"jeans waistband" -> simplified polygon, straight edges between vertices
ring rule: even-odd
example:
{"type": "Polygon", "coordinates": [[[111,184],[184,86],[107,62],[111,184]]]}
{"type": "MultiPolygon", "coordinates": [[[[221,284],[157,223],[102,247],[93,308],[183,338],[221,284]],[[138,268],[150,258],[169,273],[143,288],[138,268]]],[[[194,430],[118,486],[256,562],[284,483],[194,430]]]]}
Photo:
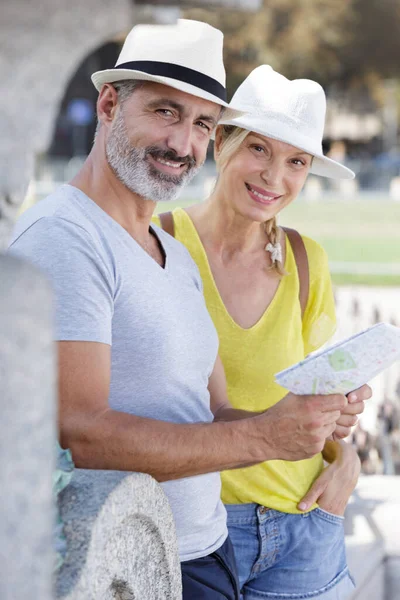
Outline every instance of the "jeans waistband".
{"type": "Polygon", "coordinates": [[[229,516],[235,519],[246,519],[253,518],[257,519],[257,517],[270,519],[275,518],[280,518],[284,516],[290,514],[254,503],[244,503],[242,504],[225,504],[225,506],[229,516]]]}

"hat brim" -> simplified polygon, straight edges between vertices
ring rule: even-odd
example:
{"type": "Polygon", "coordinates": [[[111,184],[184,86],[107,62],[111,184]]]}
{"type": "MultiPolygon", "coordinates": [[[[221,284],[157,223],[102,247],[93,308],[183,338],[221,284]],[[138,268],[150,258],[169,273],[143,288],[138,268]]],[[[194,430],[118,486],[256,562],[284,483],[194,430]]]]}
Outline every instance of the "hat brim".
{"type": "Polygon", "coordinates": [[[293,138],[284,135],[280,136],[275,133],[277,132],[268,131],[268,127],[259,127],[254,123],[247,122],[247,119],[235,118],[228,118],[224,115],[217,125],[232,125],[261,135],[267,137],[290,144],[303,151],[313,155],[313,160],[309,172],[311,174],[334,179],[345,179],[350,180],[355,178],[355,174],[352,170],[337,162],[325,156],[321,153],[311,150],[303,145],[296,143],[293,138]]]}
{"type": "Polygon", "coordinates": [[[222,115],[224,119],[234,119],[242,116],[246,114],[244,111],[236,110],[227,103],[222,101],[219,97],[212,94],[194,85],[175,79],[167,77],[153,75],[140,71],[126,69],[109,69],[96,72],[90,77],[97,90],[100,91],[103,85],[107,83],[113,83],[124,80],[137,80],[153,82],[162,84],[217,104],[225,109],[222,115]]]}

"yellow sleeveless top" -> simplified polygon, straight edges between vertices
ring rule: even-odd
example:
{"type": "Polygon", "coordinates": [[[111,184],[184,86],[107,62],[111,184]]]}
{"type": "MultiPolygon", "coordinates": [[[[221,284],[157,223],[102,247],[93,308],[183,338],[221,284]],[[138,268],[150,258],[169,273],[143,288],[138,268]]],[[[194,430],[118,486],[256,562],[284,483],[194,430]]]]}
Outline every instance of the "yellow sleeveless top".
{"type": "MultiPolygon", "coordinates": [[[[285,269],[289,275],[282,278],[273,300],[259,321],[249,329],[244,329],[235,323],[225,308],[215,283],[205,251],[192,221],[184,210],[176,208],[173,212],[176,239],[186,246],[199,269],[202,278],[206,303],[219,336],[220,345],[219,352],[226,374],[229,400],[235,408],[253,411],[262,411],[278,402],[288,392],[274,381],[274,374],[301,360],[309,353],[318,349],[333,335],[336,326],[334,302],[326,252],[315,241],[303,236],[309,262],[310,282],[308,302],[302,323],[299,299],[299,281],[295,259],[289,242],[287,240],[285,269]]],[[[323,469],[323,460],[320,454],[311,459],[295,462],[277,460],[265,462],[251,467],[222,472],[222,501],[227,504],[256,503],[284,512],[298,513],[297,504],[323,469]]],[[[159,226],[159,219],[155,216],[153,220],[159,226]]]]}

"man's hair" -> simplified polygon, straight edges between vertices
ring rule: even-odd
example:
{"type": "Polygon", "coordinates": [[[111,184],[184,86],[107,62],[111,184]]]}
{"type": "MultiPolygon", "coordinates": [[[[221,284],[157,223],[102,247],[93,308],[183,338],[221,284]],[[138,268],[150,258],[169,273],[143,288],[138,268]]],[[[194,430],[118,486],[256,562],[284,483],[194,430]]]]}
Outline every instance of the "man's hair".
{"type": "Polygon", "coordinates": [[[121,105],[125,103],[129,98],[135,90],[139,89],[145,85],[146,81],[140,80],[124,80],[118,81],[112,84],[116,91],[118,96],[118,100],[121,105]]]}
{"type": "MultiPolygon", "coordinates": [[[[130,98],[134,91],[142,87],[147,82],[142,80],[121,80],[123,81],[118,81],[111,84],[117,92],[118,101],[121,106],[130,98]]],[[[101,121],[97,120],[96,128],[93,141],[95,141],[99,130],[101,126],[101,121]]]]}

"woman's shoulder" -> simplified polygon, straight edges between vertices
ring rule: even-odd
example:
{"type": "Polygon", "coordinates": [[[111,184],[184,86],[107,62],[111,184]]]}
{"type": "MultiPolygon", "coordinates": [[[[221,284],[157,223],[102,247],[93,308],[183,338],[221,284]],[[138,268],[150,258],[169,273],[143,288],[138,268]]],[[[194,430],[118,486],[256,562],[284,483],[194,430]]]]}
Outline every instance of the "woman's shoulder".
{"type": "Polygon", "coordinates": [[[301,234],[302,239],[307,253],[310,277],[310,284],[316,280],[320,280],[330,276],[329,271],[328,256],[326,251],[320,243],[305,235],[301,234]]]}
{"type": "Polygon", "coordinates": [[[320,243],[313,239],[305,235],[301,234],[302,239],[304,244],[309,258],[317,258],[322,256],[326,256],[326,251],[320,243]]]}
{"type": "MultiPolygon", "coordinates": [[[[307,255],[308,260],[310,267],[316,265],[316,266],[324,264],[327,264],[327,254],[325,250],[322,245],[310,237],[301,233],[302,232],[297,232],[301,236],[307,255]]],[[[288,241],[289,243],[289,237],[288,241]]]]}
{"type": "Polygon", "coordinates": [[[309,237],[304,235],[301,235],[307,254],[308,259],[310,266],[310,270],[312,267],[319,268],[324,265],[328,265],[328,257],[326,251],[320,243],[309,237]]]}

